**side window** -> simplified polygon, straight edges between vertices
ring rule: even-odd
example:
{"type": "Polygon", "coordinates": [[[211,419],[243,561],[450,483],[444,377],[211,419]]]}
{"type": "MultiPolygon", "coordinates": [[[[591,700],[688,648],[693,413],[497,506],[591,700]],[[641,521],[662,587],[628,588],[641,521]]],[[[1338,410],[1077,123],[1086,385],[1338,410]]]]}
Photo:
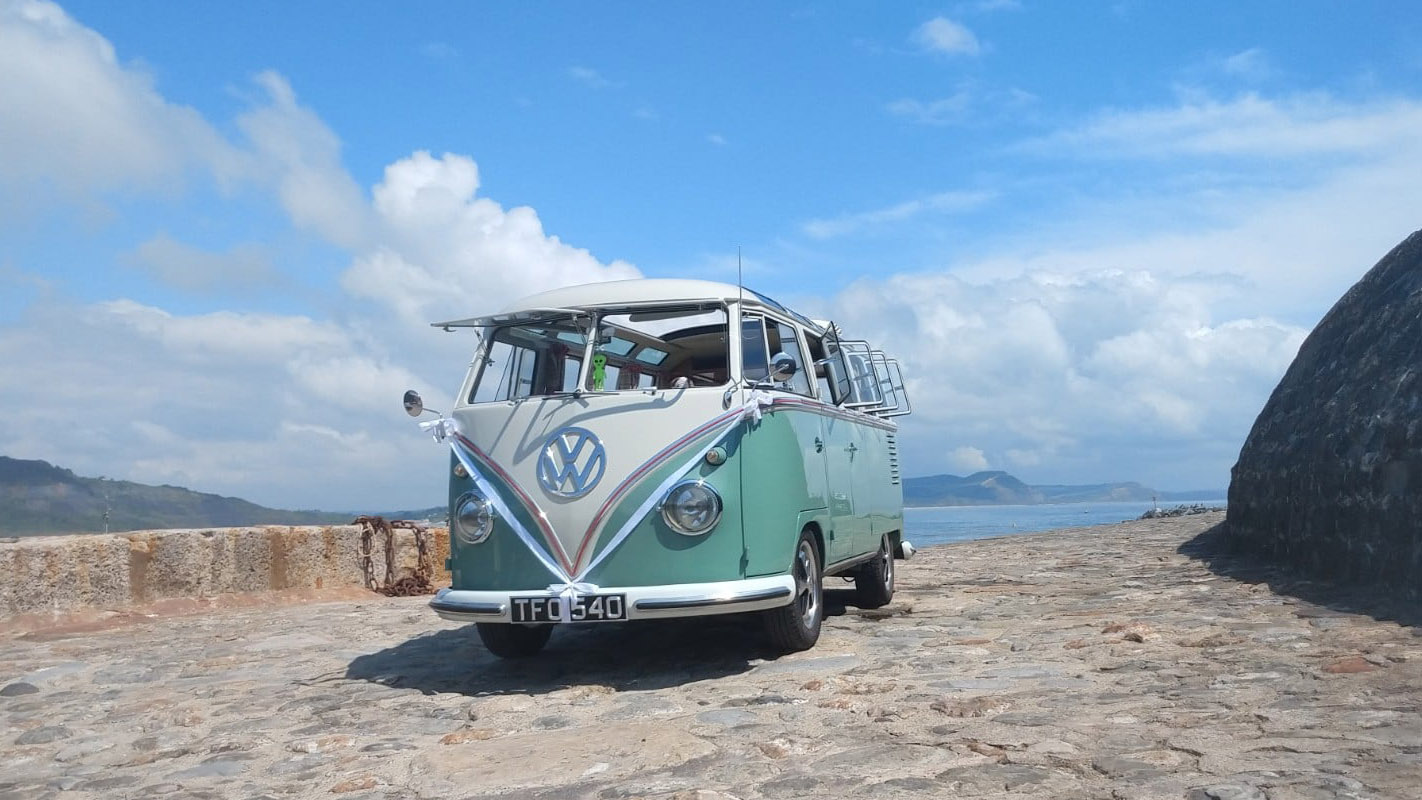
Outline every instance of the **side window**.
{"type": "Polygon", "coordinates": [[[569,325],[504,326],[493,332],[481,364],[476,364],[478,376],[468,398],[471,403],[498,402],[568,392],[576,388],[586,337],[582,330],[569,325]]]}
{"type": "Polygon", "coordinates": [[[813,368],[806,359],[793,326],[781,322],[767,321],[768,344],[772,357],[783,353],[790,356],[797,366],[795,373],[778,387],[802,395],[811,396],[810,379],[810,372],[813,368]]]}
{"type": "Polygon", "coordinates": [[[867,342],[860,340],[842,341],[838,342],[843,351],[848,370],[849,384],[849,398],[845,405],[849,407],[863,408],[880,406],[883,402],[883,396],[880,389],[880,382],[871,359],[871,350],[867,342]]]}
{"type": "Polygon", "coordinates": [[[823,338],[805,334],[818,388],[819,399],[824,402],[839,405],[850,399],[850,384],[847,363],[832,328],[823,338]]]}
{"type": "Polygon", "coordinates": [[[875,371],[879,392],[882,398],[882,404],[868,410],[872,412],[885,412],[887,416],[898,411],[903,404],[899,395],[889,368],[888,360],[882,351],[871,351],[870,359],[875,371]]]}
{"type": "Polygon", "coordinates": [[[529,396],[534,380],[535,352],[529,348],[516,346],[504,341],[492,340],[485,356],[477,384],[471,393],[469,403],[495,402],[529,396]]]}
{"type": "Polygon", "coordinates": [[[904,378],[898,361],[893,359],[888,359],[886,365],[891,378],[892,387],[899,401],[895,411],[884,416],[900,416],[912,413],[911,405],[906,390],[904,378]]]}
{"type": "Polygon", "coordinates": [[[853,398],[853,384],[846,353],[840,340],[837,328],[831,323],[824,340],[826,361],[825,370],[832,392],[833,402],[837,405],[847,405],[853,398]]]}
{"type": "Polygon", "coordinates": [[[810,363],[805,369],[813,371],[819,399],[825,402],[836,402],[833,398],[831,385],[829,381],[824,346],[822,339],[807,332],[805,336],[809,352],[808,356],[810,363]]]}
{"type": "Polygon", "coordinates": [[[743,365],[743,377],[753,383],[765,380],[768,376],[768,353],[763,319],[757,317],[743,317],[741,328],[741,338],[743,365]]]}
{"type": "Polygon", "coordinates": [[[599,317],[593,364],[603,363],[601,385],[596,367],[589,371],[586,388],[598,391],[623,391],[688,388],[725,385],[729,380],[728,312],[721,306],[695,306],[687,307],[648,308],[629,313],[604,314],[599,317]]]}

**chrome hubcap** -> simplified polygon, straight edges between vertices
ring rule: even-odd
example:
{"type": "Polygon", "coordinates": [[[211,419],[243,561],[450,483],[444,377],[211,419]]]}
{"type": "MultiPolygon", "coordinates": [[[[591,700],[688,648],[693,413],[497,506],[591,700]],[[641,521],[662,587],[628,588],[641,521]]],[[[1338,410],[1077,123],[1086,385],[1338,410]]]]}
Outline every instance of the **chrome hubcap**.
{"type": "Polygon", "coordinates": [[[795,564],[796,606],[803,628],[811,629],[819,612],[820,598],[819,594],[818,567],[811,546],[806,542],[802,542],[798,550],[795,564]]]}
{"type": "Polygon", "coordinates": [[[893,589],[895,575],[894,574],[893,551],[891,545],[887,538],[882,543],[881,547],[880,558],[881,576],[884,586],[891,590],[893,589]]]}

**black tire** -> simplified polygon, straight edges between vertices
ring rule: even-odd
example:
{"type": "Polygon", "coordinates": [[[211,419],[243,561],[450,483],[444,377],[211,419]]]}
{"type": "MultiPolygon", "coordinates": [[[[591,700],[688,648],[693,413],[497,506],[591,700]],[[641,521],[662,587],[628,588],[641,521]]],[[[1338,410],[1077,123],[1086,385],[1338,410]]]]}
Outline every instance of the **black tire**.
{"type": "Polygon", "coordinates": [[[478,633],[485,647],[496,656],[507,659],[526,658],[538,654],[549,640],[553,626],[549,624],[534,625],[491,623],[476,623],[478,633]]]}
{"type": "Polygon", "coordinates": [[[815,537],[807,530],[802,532],[797,543],[791,566],[791,573],[795,580],[794,596],[790,604],[763,612],[765,628],[773,646],[783,652],[796,652],[809,649],[818,641],[824,610],[821,565],[815,537]]]}
{"type": "Polygon", "coordinates": [[[874,559],[863,566],[855,573],[856,605],[861,608],[870,609],[881,607],[891,602],[894,592],[895,577],[894,550],[892,539],[887,534],[882,537],[880,547],[874,559]]]}

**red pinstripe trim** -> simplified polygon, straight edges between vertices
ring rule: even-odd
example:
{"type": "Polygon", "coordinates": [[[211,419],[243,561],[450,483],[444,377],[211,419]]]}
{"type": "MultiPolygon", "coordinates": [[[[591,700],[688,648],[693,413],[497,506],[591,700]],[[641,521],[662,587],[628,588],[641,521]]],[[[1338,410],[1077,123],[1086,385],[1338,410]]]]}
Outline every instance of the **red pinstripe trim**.
{"type": "Polygon", "coordinates": [[[797,406],[824,415],[864,424],[892,432],[897,430],[897,425],[865,413],[833,406],[812,400],[795,398],[777,398],[772,401],[773,406],[797,406]]]}
{"type": "Polygon", "coordinates": [[[551,546],[554,555],[569,574],[573,575],[573,569],[560,542],[547,521],[543,512],[537,505],[521,488],[516,481],[491,458],[476,446],[471,440],[459,433],[453,435],[476,456],[482,465],[495,473],[518,497],[543,534],[546,542],[551,546]]]}
{"type": "Polygon", "coordinates": [[[640,480],[678,451],[715,428],[728,422],[744,413],[743,409],[737,408],[703,425],[674,442],[655,455],[622,481],[597,512],[584,535],[574,562],[580,564],[589,546],[601,532],[599,529],[604,517],[619,500],[640,480]]]}

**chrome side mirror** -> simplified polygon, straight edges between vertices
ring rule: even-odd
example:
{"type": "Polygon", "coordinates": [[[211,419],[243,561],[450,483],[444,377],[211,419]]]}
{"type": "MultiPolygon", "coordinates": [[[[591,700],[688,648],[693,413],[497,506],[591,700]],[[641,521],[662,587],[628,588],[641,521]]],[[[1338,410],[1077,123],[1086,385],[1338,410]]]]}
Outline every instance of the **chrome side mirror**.
{"type": "Polygon", "coordinates": [[[782,383],[789,380],[798,370],[798,365],[793,357],[782,351],[772,356],[770,372],[768,376],[769,380],[775,383],[782,383]]]}
{"type": "Polygon", "coordinates": [[[405,411],[412,417],[419,417],[425,410],[420,396],[414,389],[405,391],[403,398],[403,403],[405,411]]]}

